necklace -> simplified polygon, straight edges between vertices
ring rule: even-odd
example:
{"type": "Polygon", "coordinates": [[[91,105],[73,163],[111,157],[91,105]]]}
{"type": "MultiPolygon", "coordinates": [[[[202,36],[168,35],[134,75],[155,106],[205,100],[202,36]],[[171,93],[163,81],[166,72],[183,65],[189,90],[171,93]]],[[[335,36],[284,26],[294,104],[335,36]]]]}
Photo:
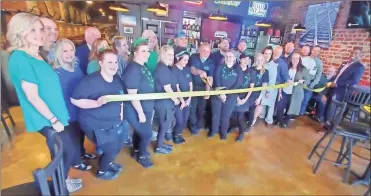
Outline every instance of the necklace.
{"type": "Polygon", "coordinates": [[[154,88],[154,82],[152,74],[147,68],[148,67],[142,66],[141,68],[142,74],[144,74],[149,82],[149,86],[152,88],[154,88]]]}

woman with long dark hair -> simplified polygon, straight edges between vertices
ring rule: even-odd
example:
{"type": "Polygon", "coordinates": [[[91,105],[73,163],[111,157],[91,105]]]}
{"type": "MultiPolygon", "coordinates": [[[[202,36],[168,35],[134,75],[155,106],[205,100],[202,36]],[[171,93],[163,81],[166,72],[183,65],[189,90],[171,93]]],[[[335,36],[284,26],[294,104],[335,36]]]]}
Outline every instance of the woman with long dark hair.
{"type": "Polygon", "coordinates": [[[290,80],[294,81],[294,85],[289,86],[279,90],[277,102],[277,123],[282,127],[287,127],[290,118],[294,118],[295,116],[299,115],[302,101],[304,97],[304,91],[303,86],[309,84],[310,80],[309,75],[309,71],[302,65],[300,55],[299,53],[294,53],[292,56],[291,61],[289,65],[289,74],[290,80]],[[284,117],[285,111],[286,113],[286,117],[284,117]]]}

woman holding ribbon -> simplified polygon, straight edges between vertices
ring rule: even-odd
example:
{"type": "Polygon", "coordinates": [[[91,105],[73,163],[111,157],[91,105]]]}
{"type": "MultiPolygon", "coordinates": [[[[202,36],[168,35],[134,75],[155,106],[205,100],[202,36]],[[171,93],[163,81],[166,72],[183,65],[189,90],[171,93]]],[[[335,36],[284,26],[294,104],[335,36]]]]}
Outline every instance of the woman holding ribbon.
{"type": "Polygon", "coordinates": [[[71,97],[71,102],[75,105],[80,108],[79,117],[79,123],[86,135],[102,152],[99,162],[99,168],[96,175],[99,178],[106,180],[111,180],[117,178],[119,174],[122,170],[122,166],[114,162],[115,158],[121,150],[123,146],[122,138],[126,138],[123,135],[127,134],[127,130],[123,115],[123,102],[108,102],[107,95],[117,95],[124,94],[121,80],[116,74],[118,67],[117,56],[112,50],[108,49],[97,54],[98,62],[101,67],[100,71],[95,72],[83,78],[79,84],[76,87],[71,97]]]}
{"type": "MultiPolygon", "coordinates": [[[[187,66],[190,55],[187,51],[182,51],[175,55],[175,63],[171,70],[177,79],[177,92],[192,92],[193,90],[192,74],[191,73],[190,67],[187,66]]],[[[175,112],[176,124],[174,129],[173,142],[176,144],[184,143],[185,141],[181,134],[185,127],[186,128],[190,112],[191,97],[184,98],[179,98],[181,104],[175,106],[175,112]]]]}
{"type": "MultiPolygon", "coordinates": [[[[156,67],[155,72],[155,89],[157,93],[171,93],[177,91],[176,86],[178,85],[176,76],[172,72],[171,67],[174,61],[174,51],[173,47],[168,45],[163,45],[160,50],[160,61],[156,67]]],[[[175,106],[180,104],[179,98],[172,98],[170,99],[163,99],[155,100],[155,110],[158,117],[159,123],[159,132],[157,136],[157,144],[155,148],[155,153],[165,154],[169,154],[172,150],[172,146],[164,143],[163,140],[164,140],[166,131],[168,130],[172,123],[174,118],[174,112],[175,106]]]]}
{"type": "MultiPolygon", "coordinates": [[[[213,137],[220,129],[221,139],[226,140],[230,117],[236,105],[237,99],[237,94],[230,94],[226,95],[222,93],[221,95],[213,96],[211,97],[212,117],[212,129],[210,133],[209,131],[208,137],[213,137]]],[[[240,88],[242,81],[240,69],[235,65],[236,59],[234,52],[230,50],[225,53],[224,58],[225,56],[224,63],[217,67],[214,74],[214,81],[215,87],[224,87],[225,90],[236,89],[240,88]]]]}
{"type": "MultiPolygon", "coordinates": [[[[133,100],[124,104],[125,117],[134,129],[133,138],[133,150],[132,155],[143,167],[148,168],[154,166],[147,151],[147,148],[150,142],[152,135],[151,121],[154,107],[154,100],[133,100]]],[[[148,60],[149,56],[149,47],[146,38],[139,38],[133,42],[133,58],[132,62],[128,64],[127,68],[124,71],[123,78],[124,84],[127,89],[128,94],[133,94],[154,93],[155,91],[154,80],[152,74],[148,69],[145,64],[148,60]]]]}
{"type": "MultiPolygon", "coordinates": [[[[269,127],[274,124],[273,123],[273,118],[278,89],[272,88],[274,89],[268,89],[263,91],[264,95],[262,98],[261,104],[256,108],[255,114],[255,118],[259,117],[263,119],[264,118],[268,127],[269,127]]],[[[273,50],[271,46],[267,46],[263,51],[262,54],[264,55],[265,59],[265,68],[269,73],[269,79],[268,86],[272,86],[276,84],[277,74],[277,66],[278,65],[273,62],[273,50]]]]}
{"type": "Polygon", "coordinates": [[[91,50],[89,56],[89,62],[87,68],[87,74],[90,74],[100,70],[100,66],[98,62],[99,61],[98,57],[99,53],[109,48],[109,45],[107,40],[103,38],[99,38],[93,42],[91,50]]]}
{"type": "Polygon", "coordinates": [[[304,85],[308,85],[310,83],[309,72],[302,64],[299,52],[292,55],[291,61],[289,65],[289,74],[290,80],[294,81],[295,86],[291,85],[282,89],[279,89],[277,107],[277,123],[283,128],[287,127],[289,122],[290,118],[294,118],[295,116],[299,115],[302,101],[304,97],[304,85]],[[286,112],[286,116],[284,119],[285,110],[286,112]]]}

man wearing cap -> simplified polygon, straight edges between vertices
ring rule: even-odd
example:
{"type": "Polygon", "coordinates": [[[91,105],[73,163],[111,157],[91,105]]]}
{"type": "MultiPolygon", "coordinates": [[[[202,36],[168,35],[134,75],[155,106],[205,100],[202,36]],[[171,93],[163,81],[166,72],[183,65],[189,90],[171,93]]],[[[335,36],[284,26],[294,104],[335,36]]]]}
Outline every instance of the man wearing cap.
{"type": "Polygon", "coordinates": [[[187,46],[188,42],[186,34],[182,31],[179,31],[176,36],[174,50],[174,54],[177,54],[183,51],[186,51],[187,50],[187,46]]]}
{"type": "Polygon", "coordinates": [[[101,34],[99,30],[97,28],[93,27],[90,27],[85,30],[85,38],[86,44],[83,45],[76,48],[76,56],[78,59],[80,63],[80,67],[82,71],[86,74],[87,66],[89,62],[89,54],[93,43],[96,39],[101,38],[101,34]]]}
{"type": "Polygon", "coordinates": [[[215,64],[215,68],[219,66],[224,58],[224,53],[228,51],[230,47],[230,39],[226,37],[223,37],[219,45],[219,51],[215,52],[211,55],[211,58],[214,60],[215,64]]]}

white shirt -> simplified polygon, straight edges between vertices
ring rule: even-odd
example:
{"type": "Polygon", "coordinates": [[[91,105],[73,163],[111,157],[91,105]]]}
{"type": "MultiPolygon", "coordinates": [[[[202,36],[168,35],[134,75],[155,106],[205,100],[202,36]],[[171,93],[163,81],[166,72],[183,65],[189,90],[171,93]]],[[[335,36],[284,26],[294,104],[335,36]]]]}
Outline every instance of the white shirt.
{"type": "Polygon", "coordinates": [[[316,63],[314,59],[311,57],[307,56],[305,57],[301,57],[302,62],[303,66],[307,68],[309,72],[309,75],[315,76],[317,71],[316,63]]]}
{"type": "MultiPolygon", "coordinates": [[[[296,74],[296,70],[292,69],[289,69],[288,73],[289,75],[289,80],[294,81],[295,76],[296,74]]],[[[288,86],[284,88],[283,87],[283,91],[287,94],[292,94],[293,89],[293,85],[290,85],[288,86]]]]}
{"type": "Polygon", "coordinates": [[[91,49],[92,45],[91,47],[88,43],[87,45],[88,47],[91,52],[91,49]]]}

